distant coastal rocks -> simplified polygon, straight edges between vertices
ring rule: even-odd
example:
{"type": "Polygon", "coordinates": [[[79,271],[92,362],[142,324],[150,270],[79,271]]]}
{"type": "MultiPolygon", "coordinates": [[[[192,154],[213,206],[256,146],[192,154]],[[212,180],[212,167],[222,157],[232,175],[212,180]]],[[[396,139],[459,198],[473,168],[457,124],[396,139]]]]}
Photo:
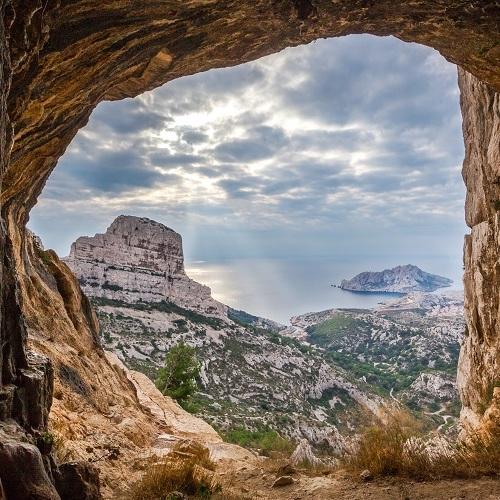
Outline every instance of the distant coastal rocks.
{"type": "Polygon", "coordinates": [[[344,279],[338,287],[344,290],[355,292],[372,293],[390,293],[405,294],[413,292],[432,292],[440,288],[448,287],[454,282],[451,279],[437,275],[428,273],[414,265],[408,264],[377,272],[363,272],[348,280],[344,279]]]}

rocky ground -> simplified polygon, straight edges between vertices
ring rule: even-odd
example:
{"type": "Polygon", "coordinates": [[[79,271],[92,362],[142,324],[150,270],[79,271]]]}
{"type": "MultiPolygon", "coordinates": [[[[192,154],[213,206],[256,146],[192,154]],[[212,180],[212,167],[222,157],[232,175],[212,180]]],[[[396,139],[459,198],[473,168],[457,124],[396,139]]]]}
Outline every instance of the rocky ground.
{"type": "Polygon", "coordinates": [[[485,478],[473,480],[455,480],[425,481],[419,482],[401,478],[378,479],[373,481],[364,482],[341,471],[332,472],[326,475],[313,475],[307,472],[298,471],[291,476],[295,483],[278,488],[272,486],[277,474],[268,472],[265,462],[254,468],[238,465],[222,476],[223,491],[231,498],[237,500],[307,500],[311,499],[318,500],[425,500],[500,500],[500,480],[493,478],[485,478]]]}

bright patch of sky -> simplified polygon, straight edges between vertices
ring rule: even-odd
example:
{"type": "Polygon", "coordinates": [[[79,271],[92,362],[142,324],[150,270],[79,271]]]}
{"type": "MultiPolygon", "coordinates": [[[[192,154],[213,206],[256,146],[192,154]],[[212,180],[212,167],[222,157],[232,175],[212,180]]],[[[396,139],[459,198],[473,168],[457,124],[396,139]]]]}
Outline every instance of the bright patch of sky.
{"type": "Polygon", "coordinates": [[[286,50],[251,63],[178,79],[135,99],[99,104],[86,127],[78,133],[48,182],[29,223],[47,246],[66,256],[70,243],[80,235],[102,232],[118,214],[146,216],[166,224],[183,234],[187,258],[214,261],[226,258],[289,258],[309,256],[369,256],[407,263],[434,256],[460,262],[461,242],[465,229],[463,221],[464,189],[460,174],[463,151],[456,68],[431,49],[393,39],[364,35],[318,41],[309,45],[286,50]]]}

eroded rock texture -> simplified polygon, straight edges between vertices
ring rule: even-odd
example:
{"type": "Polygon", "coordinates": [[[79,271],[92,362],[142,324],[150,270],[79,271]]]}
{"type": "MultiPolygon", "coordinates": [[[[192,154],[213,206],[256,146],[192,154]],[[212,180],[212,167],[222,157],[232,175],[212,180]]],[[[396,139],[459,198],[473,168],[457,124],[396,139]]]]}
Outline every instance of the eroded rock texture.
{"type": "MultiPolygon", "coordinates": [[[[133,96],[178,77],[212,68],[233,65],[321,37],[361,33],[394,36],[434,47],[448,59],[466,70],[461,77],[462,103],[466,149],[464,173],[468,191],[466,220],[474,228],[465,245],[468,338],[462,354],[460,380],[467,421],[479,424],[483,415],[496,415],[491,402],[497,401],[499,328],[498,317],[498,94],[500,90],[498,8],[497,0],[410,0],[402,3],[391,0],[256,0],[248,1],[210,0],[152,0],[145,2],[126,0],[99,2],[92,0],[0,0],[0,94],[1,242],[0,419],[16,422],[15,429],[4,430],[14,439],[34,442],[36,433],[44,431],[51,402],[52,371],[56,374],[56,391],[65,403],[73,398],[88,412],[86,420],[72,416],[80,440],[111,423],[114,404],[127,409],[131,427],[138,427],[134,419],[141,415],[132,386],[109,365],[96,341],[96,324],[89,306],[67,268],[51,253],[38,254],[26,237],[25,225],[28,215],[52,169],[79,128],[83,126],[98,101],[133,96]],[[53,371],[46,362],[32,364],[26,345],[28,333],[34,346],[54,362],[53,371]],[[116,384],[119,390],[104,389],[104,382],[116,384]]],[[[31,475],[40,483],[53,482],[51,461],[34,458],[32,463],[45,464],[31,475]]],[[[149,427],[143,440],[132,433],[126,442],[139,447],[148,442],[149,427]]],[[[0,466],[0,477],[7,496],[12,495],[9,484],[0,466]]],[[[42,498],[50,498],[54,491],[48,488],[42,498]]],[[[115,438],[128,435],[123,428],[115,438]]]]}
{"type": "Polygon", "coordinates": [[[458,380],[463,406],[462,415],[464,424],[475,427],[481,424],[481,418],[485,425],[494,427],[496,433],[500,427],[498,401],[494,396],[500,389],[500,95],[468,73],[460,69],[459,78],[465,147],[465,158],[463,166],[463,176],[467,190],[465,210],[466,220],[471,229],[471,234],[465,237],[464,250],[464,283],[467,330],[460,358],[458,380]]]}
{"type": "Polygon", "coordinates": [[[84,236],[77,239],[71,246],[70,255],[64,260],[79,280],[84,294],[128,302],[137,302],[141,300],[151,302],[169,301],[188,309],[212,316],[226,317],[227,307],[212,298],[210,288],[191,279],[186,274],[184,268],[184,260],[181,235],[160,223],[149,219],[131,216],[118,216],[104,234],[97,234],[92,237],[84,236]]]}

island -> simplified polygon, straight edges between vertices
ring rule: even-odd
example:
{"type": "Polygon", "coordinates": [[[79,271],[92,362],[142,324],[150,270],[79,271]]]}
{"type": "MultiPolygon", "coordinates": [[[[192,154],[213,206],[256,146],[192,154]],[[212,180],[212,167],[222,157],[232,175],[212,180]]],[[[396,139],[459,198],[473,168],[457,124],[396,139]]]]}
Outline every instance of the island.
{"type": "Polygon", "coordinates": [[[412,292],[432,292],[440,288],[448,287],[454,282],[451,279],[437,275],[428,273],[414,265],[408,264],[377,272],[362,272],[349,280],[343,279],[339,287],[344,290],[356,292],[391,293],[397,293],[404,294],[412,292]]]}

